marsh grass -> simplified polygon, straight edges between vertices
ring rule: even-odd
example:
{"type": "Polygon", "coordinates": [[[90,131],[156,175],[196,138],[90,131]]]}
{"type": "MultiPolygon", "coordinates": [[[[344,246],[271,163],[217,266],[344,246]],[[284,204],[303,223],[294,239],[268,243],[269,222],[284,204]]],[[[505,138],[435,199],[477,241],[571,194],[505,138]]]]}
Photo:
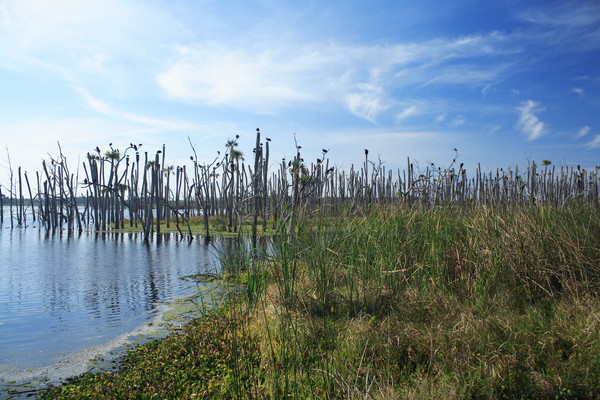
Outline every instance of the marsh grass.
{"type": "Polygon", "coordinates": [[[270,397],[365,398],[590,398],[600,395],[597,379],[600,374],[600,303],[597,298],[599,286],[600,218],[596,210],[578,206],[563,208],[550,207],[457,209],[445,208],[426,210],[379,207],[366,216],[300,222],[294,236],[276,239],[273,261],[267,266],[273,284],[263,292],[252,323],[269,357],[263,358],[270,397]]]}
{"type": "Polygon", "coordinates": [[[81,398],[81,393],[103,393],[95,398],[117,396],[132,398],[190,398],[441,399],[591,399],[600,397],[600,212],[592,207],[573,205],[564,208],[555,206],[474,208],[443,207],[428,209],[380,206],[363,215],[347,214],[333,218],[298,219],[294,231],[272,237],[266,251],[258,252],[244,241],[225,251],[224,267],[244,288],[244,295],[233,298],[223,310],[191,324],[181,336],[147,346],[125,360],[122,374],[85,378],[44,398],[81,398]]]}
{"type": "MultiPolygon", "coordinates": [[[[211,236],[227,238],[242,238],[247,236],[251,233],[253,228],[250,222],[246,221],[240,223],[236,232],[229,231],[226,218],[222,216],[211,216],[207,219],[211,236]]],[[[181,234],[182,238],[186,237],[188,238],[198,236],[206,237],[205,233],[206,231],[204,217],[198,216],[191,216],[188,220],[188,225],[184,231],[172,224],[168,226],[165,221],[160,223],[160,233],[181,234]]],[[[124,233],[138,233],[143,232],[142,226],[128,226],[117,229],[111,228],[103,232],[124,233]]],[[[273,233],[266,230],[266,232],[262,226],[258,226],[257,231],[258,235],[262,236],[273,233]]],[[[124,222],[129,224],[129,220],[125,219],[124,222]]]]}

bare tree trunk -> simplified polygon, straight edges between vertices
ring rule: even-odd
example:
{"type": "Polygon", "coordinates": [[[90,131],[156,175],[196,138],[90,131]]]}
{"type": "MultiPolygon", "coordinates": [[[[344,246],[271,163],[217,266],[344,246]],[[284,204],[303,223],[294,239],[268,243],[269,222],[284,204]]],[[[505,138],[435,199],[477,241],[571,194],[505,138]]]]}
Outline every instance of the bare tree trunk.
{"type": "Polygon", "coordinates": [[[252,227],[252,236],[253,248],[257,247],[256,246],[257,236],[257,226],[259,210],[260,200],[260,195],[258,191],[259,187],[259,181],[262,174],[262,170],[259,167],[261,159],[261,155],[262,151],[260,140],[260,132],[258,128],[256,131],[255,159],[254,168],[253,186],[254,206],[254,211],[252,227]]]}

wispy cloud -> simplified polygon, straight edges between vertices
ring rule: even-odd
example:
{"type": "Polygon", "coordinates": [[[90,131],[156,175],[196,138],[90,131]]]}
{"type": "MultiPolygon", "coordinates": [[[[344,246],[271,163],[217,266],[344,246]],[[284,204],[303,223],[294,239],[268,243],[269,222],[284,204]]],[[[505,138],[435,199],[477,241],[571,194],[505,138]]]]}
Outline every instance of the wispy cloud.
{"type": "MultiPolygon", "coordinates": [[[[536,39],[521,33],[504,33],[493,31],[486,34],[441,37],[417,42],[392,41],[388,44],[356,45],[339,38],[307,38],[292,28],[290,33],[274,34],[263,23],[261,29],[249,29],[241,38],[227,30],[229,15],[215,14],[213,7],[203,4],[200,18],[201,34],[190,36],[191,27],[185,25],[184,19],[174,17],[177,7],[164,9],[130,0],[94,2],[24,0],[17,2],[3,2],[0,14],[0,35],[4,36],[0,48],[5,57],[0,63],[11,66],[18,57],[42,60],[48,65],[61,70],[74,81],[99,93],[106,81],[110,81],[110,90],[119,92],[137,84],[136,90],[150,91],[154,84],[171,98],[208,106],[225,106],[261,114],[272,114],[301,105],[328,104],[340,107],[361,118],[375,123],[384,113],[391,119],[402,119],[405,105],[397,93],[425,87],[431,90],[448,85],[462,85],[487,93],[519,69],[513,56],[523,54],[536,39]]],[[[527,18],[538,21],[545,19],[532,12],[527,18]]]]}
{"type": "Polygon", "coordinates": [[[544,123],[538,118],[536,114],[544,111],[544,108],[540,107],[540,103],[532,100],[528,100],[520,104],[522,105],[516,109],[520,111],[519,119],[517,124],[522,133],[524,133],[530,141],[537,139],[548,133],[544,123]]]}
{"type": "Polygon", "coordinates": [[[74,87],[74,90],[80,94],[89,108],[94,111],[109,117],[120,120],[138,123],[161,130],[174,130],[189,129],[194,127],[194,124],[182,122],[175,122],[158,119],[138,114],[121,111],[115,108],[109,104],[98,99],[93,96],[82,87],[74,87]]]}
{"type": "Polygon", "coordinates": [[[346,102],[349,109],[353,114],[371,122],[375,124],[378,115],[390,107],[385,100],[385,95],[383,89],[380,87],[368,84],[359,84],[354,92],[350,93],[346,96],[346,102]]]}
{"type": "Polygon", "coordinates": [[[416,105],[412,105],[412,106],[406,108],[396,115],[396,121],[399,122],[405,119],[413,116],[418,114],[419,110],[417,106],[416,105]]]}
{"type": "Polygon", "coordinates": [[[442,67],[440,73],[423,84],[426,86],[436,84],[467,84],[471,86],[478,85],[482,85],[483,86],[481,90],[484,94],[489,90],[491,86],[489,83],[497,79],[502,73],[510,68],[510,64],[503,64],[489,68],[484,68],[466,64],[460,65],[442,67]]]}
{"type": "Polygon", "coordinates": [[[156,78],[159,85],[172,98],[207,104],[232,106],[260,113],[270,113],[301,103],[313,103],[332,102],[344,105],[353,114],[373,122],[385,111],[392,110],[397,117],[404,115],[394,92],[409,87],[451,85],[485,86],[508,72],[508,63],[494,64],[487,62],[470,65],[467,60],[480,60],[506,53],[518,52],[503,35],[495,32],[488,35],[479,35],[449,39],[438,39],[417,43],[399,43],[387,45],[355,46],[334,43],[310,43],[296,46],[275,41],[241,48],[235,43],[202,43],[175,47],[169,64],[156,78]]]}
{"type": "Polygon", "coordinates": [[[446,114],[442,114],[438,115],[435,119],[436,124],[437,123],[444,122],[446,120],[447,116],[446,114]]]}
{"type": "Polygon", "coordinates": [[[583,88],[577,87],[575,87],[571,89],[571,92],[576,93],[580,98],[584,96],[585,90],[583,88]]]}
{"type": "Polygon", "coordinates": [[[592,1],[563,1],[543,7],[532,8],[520,14],[520,19],[532,24],[540,38],[539,45],[551,47],[555,56],[557,51],[568,53],[575,51],[597,51],[600,47],[600,31],[596,25],[600,22],[600,3],[592,1]]]}
{"type": "MultiPolygon", "coordinates": [[[[49,45],[54,52],[68,50],[74,46],[85,55],[103,50],[136,52],[140,50],[128,48],[131,43],[142,45],[145,39],[149,45],[157,40],[167,31],[181,25],[166,12],[151,5],[128,0],[105,0],[101,2],[89,1],[56,0],[49,2],[42,0],[21,0],[17,2],[4,0],[0,5],[0,30],[11,39],[11,43],[2,43],[27,51],[33,52],[49,50],[49,45]]],[[[177,33],[170,33],[171,38],[177,33]]],[[[48,51],[44,54],[52,53],[48,51]]]]}
{"type": "Polygon", "coordinates": [[[586,146],[588,149],[592,149],[599,148],[600,146],[600,135],[595,135],[594,139],[587,143],[586,142],[586,146]]]}
{"type": "Polygon", "coordinates": [[[455,116],[451,122],[448,124],[452,127],[455,128],[460,126],[466,123],[467,122],[467,118],[463,115],[459,114],[460,115],[455,116]]]}
{"type": "MultiPolygon", "coordinates": [[[[534,141],[551,132],[549,123],[555,124],[572,104],[566,105],[555,115],[542,114],[544,107],[554,110],[552,93],[562,92],[575,99],[581,116],[596,103],[597,72],[582,60],[589,60],[590,48],[600,49],[600,4],[575,0],[534,8],[518,3],[504,9],[521,20],[516,24],[500,18],[478,35],[454,23],[459,15],[436,13],[434,29],[415,20],[413,26],[386,26],[365,29],[364,16],[336,12],[351,7],[340,0],[311,7],[281,5],[270,8],[272,1],[240,2],[225,7],[215,1],[145,2],[138,0],[75,1],[69,0],[0,0],[0,72],[25,80],[34,75],[41,84],[32,83],[22,98],[35,99],[41,108],[47,108],[38,96],[45,96],[58,107],[57,118],[84,120],[102,121],[103,130],[90,129],[100,140],[105,132],[123,132],[156,137],[155,132],[163,132],[168,140],[189,130],[193,132],[209,132],[179,118],[203,123],[227,120],[234,124],[256,123],[255,113],[279,128],[289,123],[300,132],[335,123],[342,132],[355,125],[365,128],[356,141],[363,141],[370,129],[395,132],[399,125],[408,132],[397,136],[398,150],[408,137],[424,137],[434,124],[438,139],[491,131],[490,137],[508,139],[516,121],[518,136],[534,141]],[[565,59],[582,76],[565,83],[565,59]],[[375,125],[357,124],[356,117],[375,125]],[[534,71],[543,63],[543,71],[534,71]]],[[[570,138],[580,139],[579,148],[597,146],[591,128],[573,123],[570,138]]],[[[388,146],[387,136],[376,137],[382,150],[388,146]]],[[[60,135],[60,128],[44,130],[50,135],[60,135]]],[[[430,11],[416,4],[415,15],[430,11]]],[[[565,136],[556,134],[548,142],[565,140],[565,136]]],[[[593,115],[583,121],[596,128],[593,115]]],[[[474,11],[474,16],[487,10],[484,6],[474,11]]],[[[422,141],[409,150],[419,151],[422,141]]],[[[233,128],[211,130],[227,133],[233,128]]],[[[50,125],[46,120],[34,128],[50,125]]],[[[348,140],[343,133],[340,146],[348,140]]],[[[3,98],[10,103],[10,93],[3,98]]]]}
{"type": "Polygon", "coordinates": [[[262,113],[268,113],[282,105],[296,101],[311,101],[315,96],[304,88],[300,79],[301,67],[308,73],[312,69],[309,62],[303,62],[294,58],[287,60],[274,52],[267,51],[257,54],[233,47],[214,44],[204,46],[188,47],[177,47],[175,60],[168,69],[157,76],[158,83],[172,97],[201,102],[207,104],[222,104],[242,108],[249,108],[262,113]]]}
{"type": "Polygon", "coordinates": [[[578,139],[585,136],[591,131],[591,127],[587,126],[585,126],[581,128],[576,135],[576,139],[578,139]]]}
{"type": "Polygon", "coordinates": [[[521,19],[533,23],[541,25],[557,26],[580,27],[588,26],[600,21],[600,6],[596,3],[579,4],[575,2],[570,2],[566,1],[557,6],[532,9],[521,14],[521,19]]]}
{"type": "Polygon", "coordinates": [[[49,2],[41,0],[0,1],[0,53],[0,68],[18,70],[25,68],[42,68],[48,71],[58,72],[68,81],[85,81],[113,92],[122,91],[124,87],[140,81],[168,55],[169,47],[164,46],[165,41],[169,42],[182,38],[185,31],[180,23],[167,12],[152,5],[129,0],[83,1],[59,0],[49,2]]]}

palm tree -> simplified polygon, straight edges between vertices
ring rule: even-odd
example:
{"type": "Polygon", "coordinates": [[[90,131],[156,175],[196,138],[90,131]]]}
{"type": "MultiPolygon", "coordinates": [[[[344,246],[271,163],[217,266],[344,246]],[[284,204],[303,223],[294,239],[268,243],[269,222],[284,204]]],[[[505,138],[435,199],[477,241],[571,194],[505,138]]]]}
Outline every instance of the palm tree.
{"type": "Polygon", "coordinates": [[[238,135],[235,140],[228,140],[226,144],[227,151],[226,159],[228,159],[228,163],[226,163],[226,167],[230,173],[230,178],[227,185],[228,189],[226,191],[228,198],[227,204],[228,224],[228,231],[232,230],[237,231],[237,218],[234,219],[234,195],[239,194],[240,179],[238,174],[236,180],[236,172],[239,172],[239,165],[240,161],[244,161],[243,152],[237,149],[238,144],[237,141],[238,135]]]}

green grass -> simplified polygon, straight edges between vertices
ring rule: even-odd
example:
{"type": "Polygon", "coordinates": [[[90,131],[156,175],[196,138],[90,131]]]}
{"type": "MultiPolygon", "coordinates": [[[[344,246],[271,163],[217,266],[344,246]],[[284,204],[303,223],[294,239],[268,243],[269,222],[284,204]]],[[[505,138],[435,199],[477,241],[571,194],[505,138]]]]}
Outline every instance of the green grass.
{"type": "Polygon", "coordinates": [[[257,314],[265,341],[274,349],[267,361],[267,371],[279,371],[269,378],[274,398],[284,394],[337,398],[359,397],[404,398],[590,398],[600,395],[597,379],[600,374],[600,304],[597,297],[599,285],[600,219],[597,211],[582,207],[478,210],[469,211],[447,208],[432,211],[380,209],[365,217],[340,218],[321,224],[312,221],[303,223],[294,237],[277,241],[274,261],[265,267],[270,273],[275,287],[263,293],[263,302],[257,314]]]}
{"type": "Polygon", "coordinates": [[[305,220],[301,218],[292,234],[272,236],[267,253],[255,253],[243,243],[225,251],[222,258],[228,274],[246,289],[220,312],[190,324],[182,334],[142,347],[124,360],[122,373],[85,377],[46,396],[50,398],[82,398],[86,393],[95,398],[249,398],[492,399],[588,399],[600,397],[600,212],[593,208],[574,205],[566,207],[496,208],[461,209],[449,207],[427,210],[378,207],[367,215],[305,220]]]}
{"type": "MultiPolygon", "coordinates": [[[[226,217],[222,216],[211,216],[209,219],[209,231],[210,235],[218,237],[232,238],[251,235],[252,229],[251,221],[244,221],[234,230],[228,230],[226,217]]],[[[191,230],[193,236],[205,235],[206,231],[203,217],[194,216],[189,219],[189,229],[187,223],[180,218],[178,230],[176,220],[172,217],[168,228],[165,221],[161,220],[160,227],[161,233],[181,233],[188,236],[191,230]]],[[[143,232],[142,225],[138,223],[137,227],[130,227],[128,219],[125,222],[125,228],[110,228],[105,232],[124,233],[138,233],[143,232]]],[[[268,228],[265,230],[261,222],[257,226],[257,231],[258,235],[263,236],[273,234],[268,228]]],[[[155,223],[153,226],[153,233],[155,230],[155,223]]]]}

